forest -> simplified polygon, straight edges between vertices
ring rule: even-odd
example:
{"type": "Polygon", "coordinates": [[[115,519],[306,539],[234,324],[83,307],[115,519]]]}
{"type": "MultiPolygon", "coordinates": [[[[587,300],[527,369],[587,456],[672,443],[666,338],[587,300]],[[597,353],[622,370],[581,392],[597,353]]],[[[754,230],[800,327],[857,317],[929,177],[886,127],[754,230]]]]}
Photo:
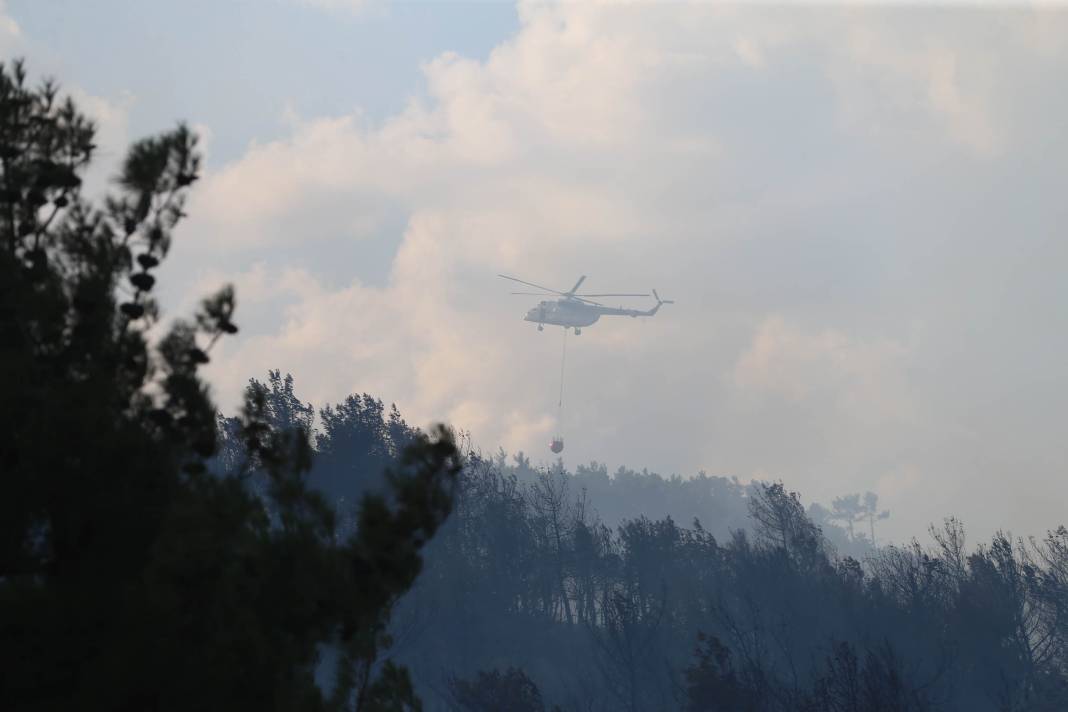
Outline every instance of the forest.
{"type": "MultiPolygon", "coordinates": [[[[602,465],[535,468],[526,456],[466,451],[451,515],[425,550],[425,569],[392,613],[390,658],[406,665],[427,709],[608,710],[1055,710],[1068,704],[1064,677],[1068,559],[1068,530],[1060,529],[1041,541],[1012,540],[1003,535],[969,548],[962,524],[951,517],[908,546],[873,546],[863,531],[879,517],[873,497],[843,496],[831,508],[802,506],[800,496],[778,483],[742,483],[704,474],[682,479],[620,469],[610,477],[602,465]]],[[[418,435],[393,408],[364,393],[315,411],[295,395],[293,378],[275,371],[263,382],[252,379],[248,391],[264,394],[272,428],[307,433],[316,454],[308,482],[336,503],[345,533],[355,526],[351,502],[384,486],[379,474],[418,435]]],[[[239,440],[223,439],[219,466],[242,461],[239,440]]],[[[220,419],[222,433],[235,421],[220,419]]]]}
{"type": "Polygon", "coordinates": [[[870,493],[847,494],[826,506],[808,505],[783,482],[748,482],[700,473],[686,477],[590,465],[537,467],[524,454],[483,453],[443,425],[423,433],[373,394],[351,394],[318,408],[300,399],[294,379],[280,370],[251,376],[239,413],[220,413],[200,372],[218,339],[240,338],[235,292],[227,286],[204,300],[194,315],[162,327],[155,283],[201,166],[197,136],[184,125],[132,145],[109,197],[97,202],[82,194],[82,176],[94,156],[94,126],[52,83],[32,84],[18,62],[0,67],[0,363],[8,383],[0,392],[0,658],[0,701],[17,710],[506,710],[875,711],[1068,709],[1068,530],[1062,527],[1039,539],[968,542],[962,524],[950,517],[910,544],[879,544],[877,522],[889,516],[870,493]]]}

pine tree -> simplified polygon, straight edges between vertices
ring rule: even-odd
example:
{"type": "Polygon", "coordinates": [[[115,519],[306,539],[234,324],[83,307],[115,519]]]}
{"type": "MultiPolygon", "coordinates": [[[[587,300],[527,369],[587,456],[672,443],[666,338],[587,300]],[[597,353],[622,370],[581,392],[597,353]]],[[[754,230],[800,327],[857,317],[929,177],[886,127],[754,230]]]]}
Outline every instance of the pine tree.
{"type": "Polygon", "coordinates": [[[227,475],[208,468],[216,451],[217,415],[199,371],[219,337],[236,333],[233,290],[225,288],[203,302],[193,320],[178,320],[157,344],[149,343],[148,330],[158,319],[155,270],[165,258],[200,164],[195,135],[185,126],[133,144],[122,166],[116,194],[95,205],[83,195],[81,178],[94,155],[94,127],[52,82],[30,87],[23,64],[0,65],[0,367],[7,382],[0,390],[0,626],[0,699],[9,710],[415,709],[419,706],[404,668],[379,664],[390,610],[421,569],[421,549],[450,511],[459,456],[448,431],[418,437],[387,476],[389,498],[366,495],[359,507],[356,531],[346,539],[335,537],[335,512],[304,483],[311,453],[307,433],[278,431],[261,392],[251,390],[233,432],[243,440],[246,465],[227,475]],[[314,681],[319,657],[328,647],[339,651],[339,670],[329,696],[314,681]],[[241,474],[253,466],[268,474],[263,493],[253,492],[241,474]]]}

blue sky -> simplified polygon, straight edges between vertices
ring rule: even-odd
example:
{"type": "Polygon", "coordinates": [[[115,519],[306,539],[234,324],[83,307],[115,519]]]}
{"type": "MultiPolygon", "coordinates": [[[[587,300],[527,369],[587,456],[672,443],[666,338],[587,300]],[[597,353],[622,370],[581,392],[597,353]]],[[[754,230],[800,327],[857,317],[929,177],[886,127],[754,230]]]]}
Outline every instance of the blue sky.
{"type": "MultiPolygon", "coordinates": [[[[295,117],[337,116],[358,112],[363,122],[374,125],[401,111],[410,100],[426,96],[421,65],[447,51],[481,59],[519,27],[515,6],[505,2],[352,3],[354,9],[321,7],[295,0],[192,0],[186,3],[116,0],[88,3],[77,0],[15,0],[7,6],[26,40],[22,47],[37,73],[52,75],[91,94],[112,100],[124,110],[124,135],[133,138],[149,135],[182,119],[201,128],[207,140],[209,168],[239,159],[252,142],[267,142],[287,136],[295,117]]],[[[381,229],[380,239],[339,248],[320,264],[326,278],[357,276],[370,283],[382,283],[402,235],[406,215],[398,215],[381,229]]],[[[301,264],[302,246],[272,254],[273,260],[301,264]]],[[[118,160],[122,146],[105,146],[101,160],[118,160]]]]}
{"type": "Polygon", "coordinates": [[[130,140],[185,118],[205,132],[209,160],[161,277],[167,314],[183,314],[207,291],[229,280],[238,286],[240,336],[217,347],[208,371],[221,405],[233,408],[246,380],[276,367],[293,373],[299,392],[318,406],[364,390],[394,402],[417,424],[442,419],[466,429],[485,450],[523,450],[546,462],[550,436],[564,433],[568,465],[595,460],[664,472],[782,479],[809,501],[873,489],[893,513],[884,530],[901,540],[952,513],[982,537],[1000,527],[1031,535],[1061,524],[1068,491],[1063,405],[1068,398],[1064,166],[1068,160],[1068,11],[1051,7],[786,6],[701,4],[407,4],[321,0],[261,2],[57,2],[7,2],[0,40],[4,55],[27,55],[34,70],[56,75],[100,121],[103,161],[116,159],[130,140]],[[593,291],[658,290],[678,302],[651,320],[604,320],[569,343],[564,415],[556,415],[560,331],[537,332],[520,318],[530,304],[494,276],[501,272],[564,287],[585,273],[593,291]]]}
{"type": "Polygon", "coordinates": [[[321,9],[293,0],[192,0],[185,2],[106,0],[89,3],[78,0],[11,0],[7,8],[25,34],[34,63],[93,94],[108,97],[130,96],[129,127],[133,135],[147,135],[180,119],[212,127],[212,161],[224,162],[239,157],[251,140],[268,141],[284,135],[286,112],[307,116],[340,115],[359,108],[370,122],[378,122],[402,109],[411,96],[423,93],[421,64],[447,51],[483,59],[496,44],[518,28],[515,6],[502,2],[436,2],[368,4],[358,11],[321,9]]]}

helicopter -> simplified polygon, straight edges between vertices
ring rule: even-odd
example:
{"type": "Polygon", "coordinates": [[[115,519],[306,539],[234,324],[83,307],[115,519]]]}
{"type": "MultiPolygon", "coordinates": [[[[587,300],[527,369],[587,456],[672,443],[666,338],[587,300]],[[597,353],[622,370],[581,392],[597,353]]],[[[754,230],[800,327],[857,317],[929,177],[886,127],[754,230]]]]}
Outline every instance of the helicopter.
{"type": "Polygon", "coordinates": [[[545,324],[561,326],[565,329],[572,328],[575,335],[581,334],[581,329],[597,322],[601,316],[654,316],[663,304],[674,304],[673,300],[662,300],[654,289],[651,294],[656,300],[656,305],[648,310],[642,310],[608,307],[589,298],[594,297],[648,297],[649,293],[626,293],[578,294],[577,291],[586,279],[585,275],[581,276],[572,288],[566,292],[549,288],[499,273],[499,277],[542,290],[542,292],[513,292],[511,294],[545,296],[545,292],[560,295],[559,299],[542,301],[526,313],[523,320],[537,323],[538,331],[542,331],[545,324]]]}

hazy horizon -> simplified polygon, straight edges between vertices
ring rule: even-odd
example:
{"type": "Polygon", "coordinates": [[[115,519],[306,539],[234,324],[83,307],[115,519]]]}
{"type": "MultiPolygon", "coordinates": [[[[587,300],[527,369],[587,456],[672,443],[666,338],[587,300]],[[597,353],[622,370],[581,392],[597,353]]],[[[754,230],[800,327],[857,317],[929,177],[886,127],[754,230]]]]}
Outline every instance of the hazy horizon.
{"type": "Polygon", "coordinates": [[[1059,179],[1067,154],[1068,11],[1054,7],[967,7],[537,4],[430,5],[279,0],[267,3],[141,3],[10,2],[0,6],[0,47],[5,58],[26,56],[35,77],[54,74],[100,124],[101,159],[115,162],[131,140],[187,120],[202,136],[208,159],[161,279],[166,318],[187,313],[192,300],[226,280],[237,285],[239,335],[217,349],[206,372],[223,410],[232,411],[246,382],[276,368],[293,374],[300,397],[320,406],[362,391],[396,404],[413,424],[442,420],[467,431],[485,452],[503,448],[549,462],[548,439],[560,431],[569,467],[593,461],[661,472],[782,480],[807,503],[872,489],[892,514],[879,533],[900,540],[925,536],[927,524],[957,515],[977,542],[998,528],[1033,536],[1064,523],[1062,503],[1068,495],[1062,404],[1068,394],[1064,225],[1068,214],[1059,179]],[[650,320],[605,319],[569,339],[563,419],[556,423],[561,331],[521,320],[538,297],[512,296],[501,272],[564,290],[585,273],[589,292],[656,290],[677,302],[650,320]]]}

